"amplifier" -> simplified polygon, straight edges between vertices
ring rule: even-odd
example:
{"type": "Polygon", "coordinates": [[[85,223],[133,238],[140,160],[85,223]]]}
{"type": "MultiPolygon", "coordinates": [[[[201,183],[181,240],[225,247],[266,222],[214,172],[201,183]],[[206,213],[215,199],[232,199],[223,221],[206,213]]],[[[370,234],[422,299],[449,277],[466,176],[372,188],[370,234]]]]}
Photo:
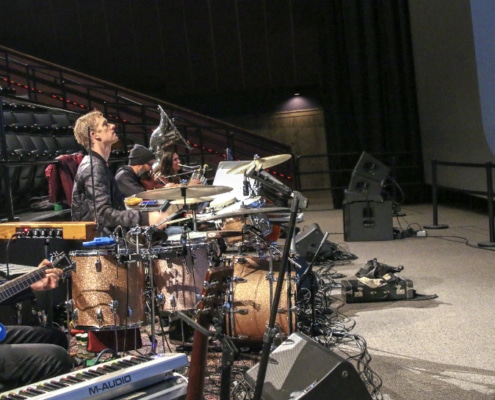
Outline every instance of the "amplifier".
{"type": "Polygon", "coordinates": [[[78,222],[72,221],[54,222],[51,221],[47,222],[9,222],[0,224],[0,239],[7,240],[11,239],[14,235],[20,238],[60,239],[71,240],[91,240],[98,236],[95,222],[78,222]]]}

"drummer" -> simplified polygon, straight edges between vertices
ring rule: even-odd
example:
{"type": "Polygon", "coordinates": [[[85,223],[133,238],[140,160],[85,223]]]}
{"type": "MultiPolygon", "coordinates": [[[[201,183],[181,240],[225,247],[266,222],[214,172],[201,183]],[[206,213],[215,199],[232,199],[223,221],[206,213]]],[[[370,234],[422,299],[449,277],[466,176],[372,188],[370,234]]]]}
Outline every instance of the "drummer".
{"type": "Polygon", "coordinates": [[[73,221],[95,221],[105,235],[112,234],[116,227],[131,228],[139,225],[143,226],[156,225],[164,220],[164,214],[158,211],[148,212],[143,212],[136,210],[126,210],[124,202],[125,197],[119,189],[117,183],[108,163],[113,144],[118,142],[119,138],[115,132],[115,125],[108,122],[100,111],[94,110],[78,118],[74,127],[74,134],[76,141],[90,153],[84,157],[78,168],[73,189],[71,211],[73,221]]]}

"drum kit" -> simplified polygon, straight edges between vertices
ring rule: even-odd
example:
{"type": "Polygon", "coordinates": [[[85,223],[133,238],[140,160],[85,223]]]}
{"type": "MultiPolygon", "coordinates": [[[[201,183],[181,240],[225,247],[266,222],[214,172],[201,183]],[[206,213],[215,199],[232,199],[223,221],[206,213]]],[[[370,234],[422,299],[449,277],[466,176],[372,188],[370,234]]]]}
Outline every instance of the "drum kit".
{"type": "MultiPolygon", "coordinates": [[[[270,216],[290,213],[290,208],[274,206],[261,196],[251,196],[240,201],[228,194],[233,190],[230,186],[182,185],[171,188],[163,188],[137,193],[136,198],[171,202],[193,212],[194,230],[188,230],[185,225],[181,234],[167,236],[151,234],[149,228],[137,227],[111,245],[87,250],[74,251],[68,254],[77,265],[72,277],[72,299],[68,301],[72,328],[87,330],[120,330],[150,325],[153,338],[155,313],[173,316],[176,311],[193,312],[201,298],[205,277],[210,268],[227,265],[233,267],[233,278],[225,297],[225,333],[234,340],[261,343],[264,331],[270,315],[274,286],[281,261],[280,252],[273,237],[273,227],[270,221],[270,216]],[[194,206],[206,202],[210,204],[199,213],[195,213],[194,206]],[[211,228],[200,231],[196,230],[197,224],[211,228]],[[235,250],[235,254],[228,254],[229,246],[235,250]]],[[[289,159],[290,155],[254,158],[252,163],[230,170],[229,174],[245,174],[249,171],[274,166],[289,159]]],[[[288,317],[291,299],[285,298],[279,304],[277,322],[281,335],[289,335],[293,330],[288,317]]],[[[286,277],[287,293],[295,292],[294,277],[286,277]]]]}

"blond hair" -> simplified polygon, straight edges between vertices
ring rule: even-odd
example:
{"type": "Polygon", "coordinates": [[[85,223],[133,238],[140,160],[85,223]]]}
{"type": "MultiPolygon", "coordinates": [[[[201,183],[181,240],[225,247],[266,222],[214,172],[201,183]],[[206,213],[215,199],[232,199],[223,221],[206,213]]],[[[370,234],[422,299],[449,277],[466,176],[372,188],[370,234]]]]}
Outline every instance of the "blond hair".
{"type": "Polygon", "coordinates": [[[81,145],[89,152],[91,144],[88,134],[88,130],[95,131],[97,127],[96,125],[98,118],[103,116],[103,113],[96,109],[78,118],[75,124],[74,129],[74,135],[77,142],[81,145]]]}

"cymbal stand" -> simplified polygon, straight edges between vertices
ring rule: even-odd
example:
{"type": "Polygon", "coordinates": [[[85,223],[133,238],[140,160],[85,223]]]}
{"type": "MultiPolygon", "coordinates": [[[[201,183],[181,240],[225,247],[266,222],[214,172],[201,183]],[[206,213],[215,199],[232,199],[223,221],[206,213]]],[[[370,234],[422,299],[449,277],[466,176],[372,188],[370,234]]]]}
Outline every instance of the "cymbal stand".
{"type": "Polygon", "coordinates": [[[299,206],[299,200],[302,195],[298,192],[294,191],[292,200],[290,218],[286,241],[284,245],[284,249],[282,259],[279,270],[279,274],[273,302],[270,313],[270,319],[263,337],[262,355],[260,360],[253,400],[260,400],[266,375],[267,367],[272,343],[276,332],[275,325],[281,293],[286,271],[288,268],[291,245],[290,240],[293,236],[295,231],[296,219],[299,206]]]}
{"type": "Polygon", "coordinates": [[[156,349],[157,345],[155,325],[155,289],[153,279],[153,255],[151,251],[152,245],[152,238],[153,230],[147,230],[144,234],[147,239],[148,243],[147,261],[148,265],[148,280],[149,284],[151,308],[150,314],[151,338],[151,353],[156,355],[156,349]]]}

